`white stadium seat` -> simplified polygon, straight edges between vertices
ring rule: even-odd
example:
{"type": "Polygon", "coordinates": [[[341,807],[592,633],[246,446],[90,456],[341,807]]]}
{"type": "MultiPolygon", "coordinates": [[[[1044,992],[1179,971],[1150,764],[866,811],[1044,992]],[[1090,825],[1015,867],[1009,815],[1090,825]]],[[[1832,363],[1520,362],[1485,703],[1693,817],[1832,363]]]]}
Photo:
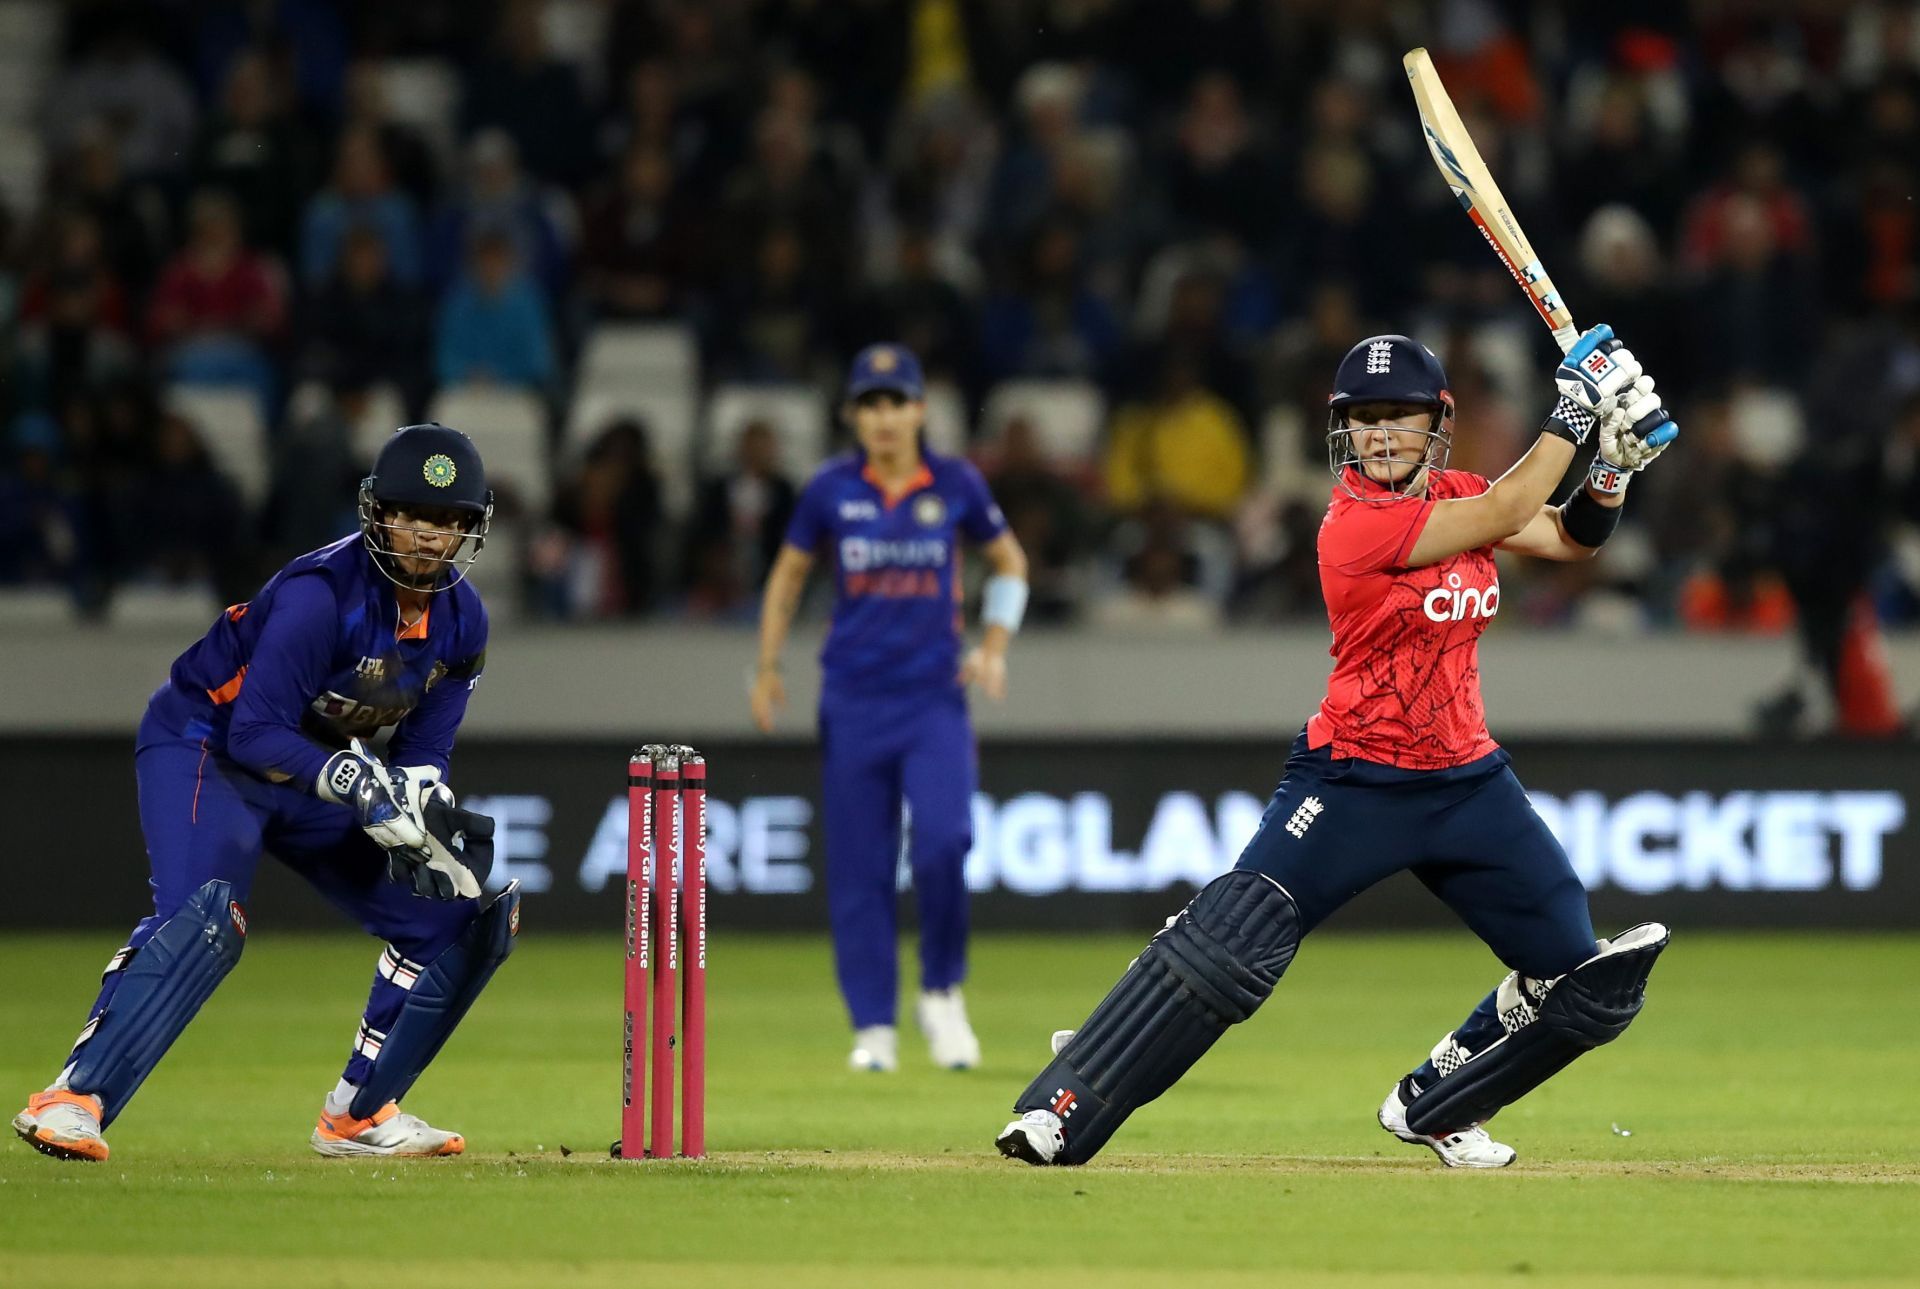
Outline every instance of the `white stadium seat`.
{"type": "Polygon", "coordinates": [[[698,460],[703,474],[721,473],[729,468],[740,432],[751,420],[762,419],[769,423],[779,441],[781,466],[791,479],[803,482],[825,459],[831,437],[827,403],[813,386],[795,384],[773,385],[736,385],[718,386],[708,404],[698,460]]]}
{"type": "Polygon", "coordinates": [[[528,514],[544,514],[551,491],[551,472],[548,459],[545,406],[537,396],[525,391],[493,386],[465,385],[445,388],[433,401],[430,418],[470,435],[480,454],[495,493],[511,491],[528,514]]]}
{"type": "Polygon", "coordinates": [[[961,392],[948,381],[929,382],[926,392],[927,409],[925,427],[926,442],[933,451],[950,456],[965,455],[968,445],[968,410],[961,392]]]}
{"type": "Polygon", "coordinates": [[[178,384],[167,387],[164,400],[166,410],[192,422],[218,469],[236,485],[247,507],[256,507],[266,498],[272,468],[257,396],[253,391],[231,387],[178,384]]]}
{"type": "Polygon", "coordinates": [[[628,390],[640,387],[673,393],[697,392],[701,378],[699,352],[691,328],[681,323],[602,323],[595,327],[580,360],[577,379],[582,392],[612,389],[628,390]]]}
{"type": "Polygon", "coordinates": [[[1089,465],[1095,460],[1106,415],[1104,395],[1090,382],[1067,379],[1014,379],[997,384],[988,394],[982,419],[984,441],[997,442],[1006,423],[1018,415],[1032,420],[1038,439],[1050,458],[1058,463],[1089,465]]]}

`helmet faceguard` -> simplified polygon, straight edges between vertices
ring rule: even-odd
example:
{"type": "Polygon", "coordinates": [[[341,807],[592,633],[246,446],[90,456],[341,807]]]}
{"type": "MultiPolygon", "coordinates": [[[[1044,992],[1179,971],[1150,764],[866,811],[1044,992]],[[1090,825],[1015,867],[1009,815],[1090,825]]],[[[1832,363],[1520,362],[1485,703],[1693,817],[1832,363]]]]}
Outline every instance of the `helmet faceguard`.
{"type": "MultiPolygon", "coordinates": [[[[1429,472],[1446,469],[1450,458],[1453,424],[1453,407],[1450,397],[1444,402],[1431,404],[1431,417],[1426,429],[1410,429],[1400,426],[1385,427],[1399,434],[1423,434],[1425,441],[1420,453],[1410,461],[1417,467],[1396,481],[1378,481],[1366,470],[1367,454],[1361,451],[1355,437],[1376,427],[1349,423],[1349,403],[1330,408],[1326,438],[1330,473],[1343,490],[1356,499],[1371,502],[1389,501],[1424,491],[1429,472]]],[[[1407,462],[1407,458],[1395,456],[1395,460],[1407,462]]]]}
{"type": "Polygon", "coordinates": [[[486,543],[493,507],[490,499],[478,513],[463,507],[452,507],[467,516],[465,532],[440,555],[430,555],[416,548],[420,534],[439,535],[445,531],[441,528],[396,522],[393,514],[407,510],[407,501],[386,501],[376,495],[376,479],[363,479],[358,495],[358,515],[363,542],[377,568],[392,583],[406,589],[431,592],[444,591],[465,579],[486,543]],[[429,559],[433,565],[424,573],[410,574],[400,561],[403,557],[414,560],[429,559]],[[406,533],[399,543],[412,549],[398,550],[395,538],[406,533]]]}

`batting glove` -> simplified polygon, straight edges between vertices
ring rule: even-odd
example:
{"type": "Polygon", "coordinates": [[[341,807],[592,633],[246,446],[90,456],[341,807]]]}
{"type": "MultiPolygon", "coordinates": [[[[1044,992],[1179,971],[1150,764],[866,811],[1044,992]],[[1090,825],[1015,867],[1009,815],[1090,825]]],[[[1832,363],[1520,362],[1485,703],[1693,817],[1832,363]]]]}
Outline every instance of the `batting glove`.
{"type": "Polygon", "coordinates": [[[1542,429],[1578,445],[1584,443],[1596,422],[1615,409],[1622,393],[1630,388],[1643,370],[1628,348],[1614,338],[1611,327],[1601,324],[1585,331],[1555,370],[1555,383],[1560,396],[1542,429]]]}

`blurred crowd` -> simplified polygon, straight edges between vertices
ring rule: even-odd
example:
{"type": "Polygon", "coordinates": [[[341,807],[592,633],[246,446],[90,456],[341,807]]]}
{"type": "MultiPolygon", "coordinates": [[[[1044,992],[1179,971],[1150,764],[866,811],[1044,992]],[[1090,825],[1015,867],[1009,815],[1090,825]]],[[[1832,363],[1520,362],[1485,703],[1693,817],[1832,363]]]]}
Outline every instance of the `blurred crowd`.
{"type": "Polygon", "coordinates": [[[580,358],[598,328],[679,322],[696,340],[699,389],[762,384],[811,389],[827,416],[847,355],[877,338],[911,344],[960,412],[955,446],[980,462],[1034,560],[1034,620],[1185,629],[1320,616],[1313,539],[1325,500],[1324,401],[1333,364],[1362,335],[1405,330],[1441,354],[1461,407],[1454,465],[1496,475],[1526,446],[1550,400],[1551,339],[1446,192],[1422,147],[1399,55],[1427,44],[1486,158],[1582,323],[1609,321],[1647,363],[1683,424],[1682,443],[1636,486],[1621,533],[1591,565],[1508,569],[1501,622],[1801,634],[1811,663],[1835,680],[1860,628],[1920,620],[1920,19],[1915,4],[1771,0],[1619,0],[1600,9],[1516,0],[520,0],[76,0],[46,7],[59,55],[29,113],[40,169],[0,210],[0,358],[7,372],[0,471],[0,584],[59,584],[91,611],[129,583],[199,583],[238,599],[276,560],[349,530],[368,417],[423,418],[452,387],[524,391],[545,410],[550,475],[504,553],[526,612],[568,620],[642,615],[746,621],[796,487],[816,462],[788,460],[775,427],[751,419],[684,459],[660,451],[645,409],[614,406],[573,440],[580,358]],[[183,389],[241,390],[259,410],[261,483],[250,490],[208,445],[183,389]],[[1033,380],[1093,391],[1099,422],[1086,450],[1061,452],[1040,405],[987,421],[994,391],[1033,380]]]}

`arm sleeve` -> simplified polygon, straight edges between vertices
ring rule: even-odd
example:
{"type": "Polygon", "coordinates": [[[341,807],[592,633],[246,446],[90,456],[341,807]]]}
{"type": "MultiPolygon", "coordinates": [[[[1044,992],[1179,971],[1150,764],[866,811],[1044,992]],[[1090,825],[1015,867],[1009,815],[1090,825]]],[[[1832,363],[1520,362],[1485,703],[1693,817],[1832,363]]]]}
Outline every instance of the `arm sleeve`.
{"type": "Polygon", "coordinates": [[[276,781],[287,780],[300,790],[312,793],[318,773],[331,753],[301,732],[301,719],[309,704],[323,689],[339,632],[337,601],[331,586],[322,575],[292,577],[277,589],[268,619],[254,647],[234,708],[228,730],[227,753],[236,763],[276,781]]]}
{"type": "Polygon", "coordinates": [[[822,476],[816,475],[800,493],[786,531],[785,542],[802,551],[815,552],[830,529],[826,493],[822,476]]]}
{"type": "Polygon", "coordinates": [[[962,461],[961,466],[962,491],[966,503],[959,521],[960,531],[973,543],[982,544],[992,541],[1007,529],[1007,523],[984,478],[972,463],[962,461]]]}
{"type": "Polygon", "coordinates": [[[405,766],[433,765],[446,775],[455,738],[472,693],[484,669],[488,626],[483,607],[477,637],[462,641],[458,657],[447,659],[447,673],[397,726],[388,746],[387,759],[390,764],[405,766]]]}
{"type": "Polygon", "coordinates": [[[1361,503],[1348,506],[1334,513],[1323,526],[1319,544],[1320,562],[1348,574],[1361,575],[1399,566],[1404,562],[1425,528],[1435,501],[1410,499],[1378,504],[1361,503]]]}

